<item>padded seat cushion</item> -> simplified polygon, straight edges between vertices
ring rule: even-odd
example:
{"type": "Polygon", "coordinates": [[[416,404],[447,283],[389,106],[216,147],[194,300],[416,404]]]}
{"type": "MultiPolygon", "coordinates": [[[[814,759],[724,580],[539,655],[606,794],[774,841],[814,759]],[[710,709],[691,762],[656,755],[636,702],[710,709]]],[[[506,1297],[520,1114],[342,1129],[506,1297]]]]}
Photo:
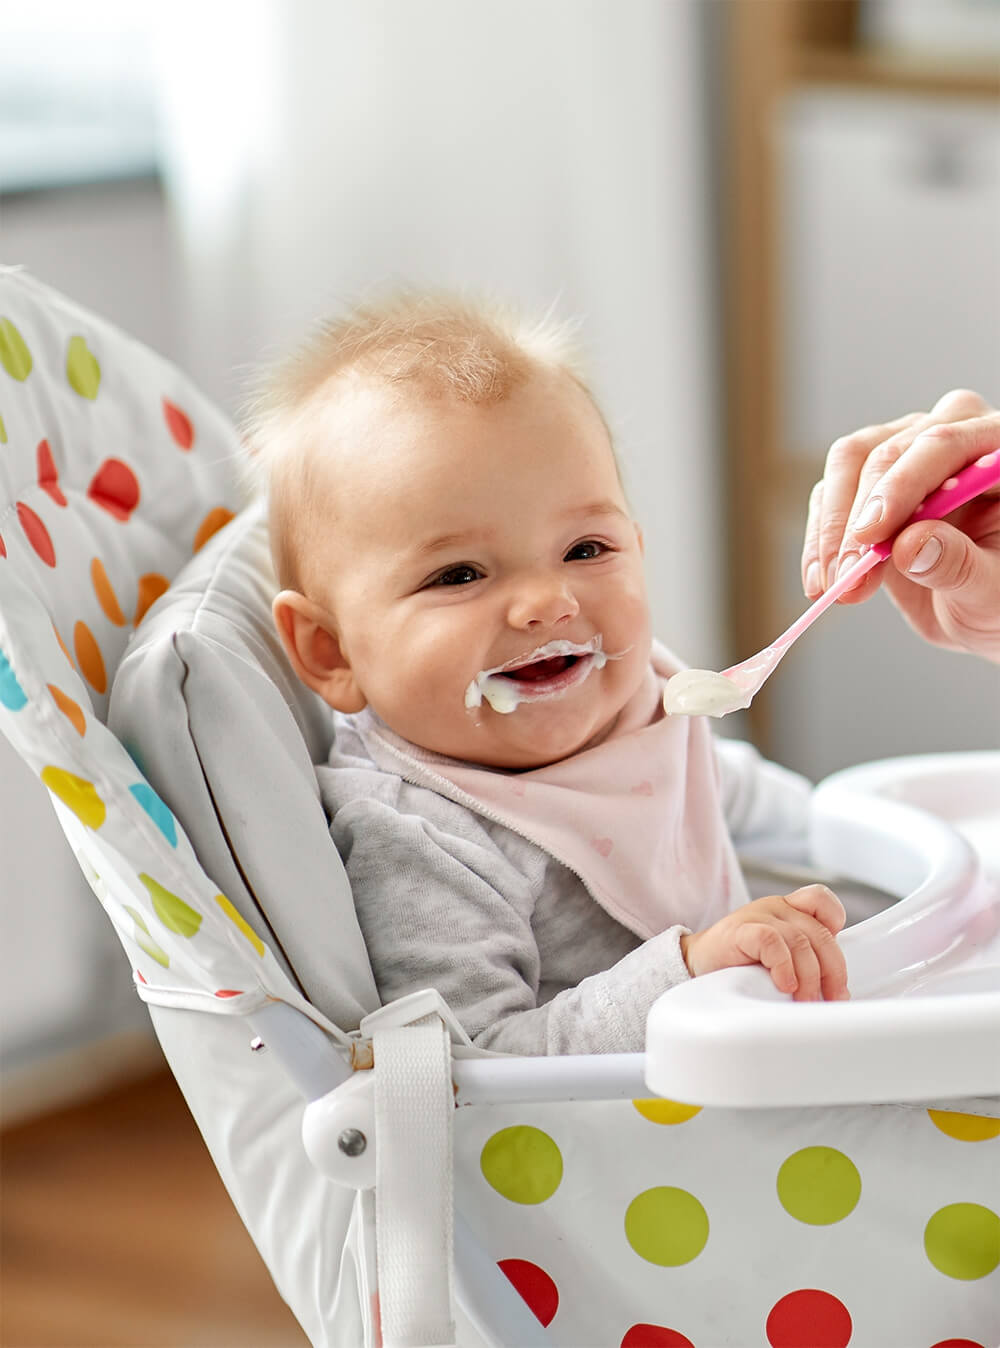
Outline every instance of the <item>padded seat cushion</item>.
{"type": "Polygon", "coordinates": [[[329,835],[313,768],[328,752],[332,727],[327,707],[296,679],[273,628],[269,605],[276,589],[262,508],[258,504],[238,516],[191,560],[147,614],[123,656],[112,690],[108,724],[134,757],[142,772],[179,818],[205,869],[293,976],[308,999],[345,1031],[379,1004],[367,954],[355,916],[346,874],[329,835]]]}

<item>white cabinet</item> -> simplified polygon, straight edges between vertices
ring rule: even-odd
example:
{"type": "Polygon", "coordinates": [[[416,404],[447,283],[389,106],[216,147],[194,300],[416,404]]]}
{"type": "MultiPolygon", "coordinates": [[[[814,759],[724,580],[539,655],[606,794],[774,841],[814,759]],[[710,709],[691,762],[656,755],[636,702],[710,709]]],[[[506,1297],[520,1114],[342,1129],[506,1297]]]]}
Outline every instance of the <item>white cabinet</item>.
{"type": "MultiPolygon", "coordinates": [[[[951,386],[973,387],[1000,406],[1000,108],[996,102],[830,89],[791,94],[780,102],[776,136],[780,272],[778,421],[784,462],[818,478],[826,449],[837,434],[929,405],[951,386]]],[[[770,753],[815,777],[845,765],[894,754],[1000,746],[1000,670],[986,662],[931,649],[911,633],[884,597],[860,609],[843,609],[826,616],[785,659],[772,690],[770,753]]],[[[805,500],[777,515],[778,608],[789,622],[805,605],[798,573],[805,500]]]]}

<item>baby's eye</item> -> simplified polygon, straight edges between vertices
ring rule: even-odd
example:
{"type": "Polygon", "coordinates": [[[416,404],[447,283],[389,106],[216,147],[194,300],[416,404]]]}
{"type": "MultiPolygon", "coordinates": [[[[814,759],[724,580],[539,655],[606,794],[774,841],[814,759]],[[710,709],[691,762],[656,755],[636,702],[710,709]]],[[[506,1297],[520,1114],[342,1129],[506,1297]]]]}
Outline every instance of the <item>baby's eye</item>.
{"type": "Polygon", "coordinates": [[[582,560],[590,560],[599,556],[608,550],[606,545],[597,540],[585,540],[574,545],[567,553],[564,559],[565,561],[582,560]]]}
{"type": "Polygon", "coordinates": [[[458,586],[470,584],[481,578],[482,574],[477,568],[471,565],[463,564],[450,568],[439,574],[430,582],[430,586],[458,586]]]}

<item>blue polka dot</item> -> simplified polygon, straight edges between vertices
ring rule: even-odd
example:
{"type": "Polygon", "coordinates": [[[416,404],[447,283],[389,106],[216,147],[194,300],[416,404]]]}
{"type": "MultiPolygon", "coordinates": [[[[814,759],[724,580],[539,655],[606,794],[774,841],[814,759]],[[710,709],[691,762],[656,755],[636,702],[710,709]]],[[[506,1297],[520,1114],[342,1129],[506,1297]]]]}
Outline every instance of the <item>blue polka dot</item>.
{"type": "Polygon", "coordinates": [[[28,699],[16,678],[5,656],[0,652],[0,704],[13,711],[19,710],[27,703],[28,699]]]}
{"type": "Polygon", "coordinates": [[[175,820],[170,810],[147,783],[136,783],[129,788],[135,798],[165,836],[172,846],[177,847],[177,833],[175,820]]]}

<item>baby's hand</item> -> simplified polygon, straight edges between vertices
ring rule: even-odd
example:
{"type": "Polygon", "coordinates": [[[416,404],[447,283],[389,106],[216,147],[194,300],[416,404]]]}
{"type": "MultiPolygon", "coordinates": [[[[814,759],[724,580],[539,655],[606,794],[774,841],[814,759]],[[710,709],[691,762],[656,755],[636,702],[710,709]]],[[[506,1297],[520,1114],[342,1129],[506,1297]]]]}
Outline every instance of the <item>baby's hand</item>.
{"type": "Polygon", "coordinates": [[[832,891],[822,884],[811,884],[784,896],[768,896],[750,902],[703,931],[681,936],[681,950],[692,977],[727,967],[760,964],[767,968],[776,987],[799,1000],[840,1000],[848,998],[846,963],[835,937],[846,921],[845,909],[832,891]]]}

